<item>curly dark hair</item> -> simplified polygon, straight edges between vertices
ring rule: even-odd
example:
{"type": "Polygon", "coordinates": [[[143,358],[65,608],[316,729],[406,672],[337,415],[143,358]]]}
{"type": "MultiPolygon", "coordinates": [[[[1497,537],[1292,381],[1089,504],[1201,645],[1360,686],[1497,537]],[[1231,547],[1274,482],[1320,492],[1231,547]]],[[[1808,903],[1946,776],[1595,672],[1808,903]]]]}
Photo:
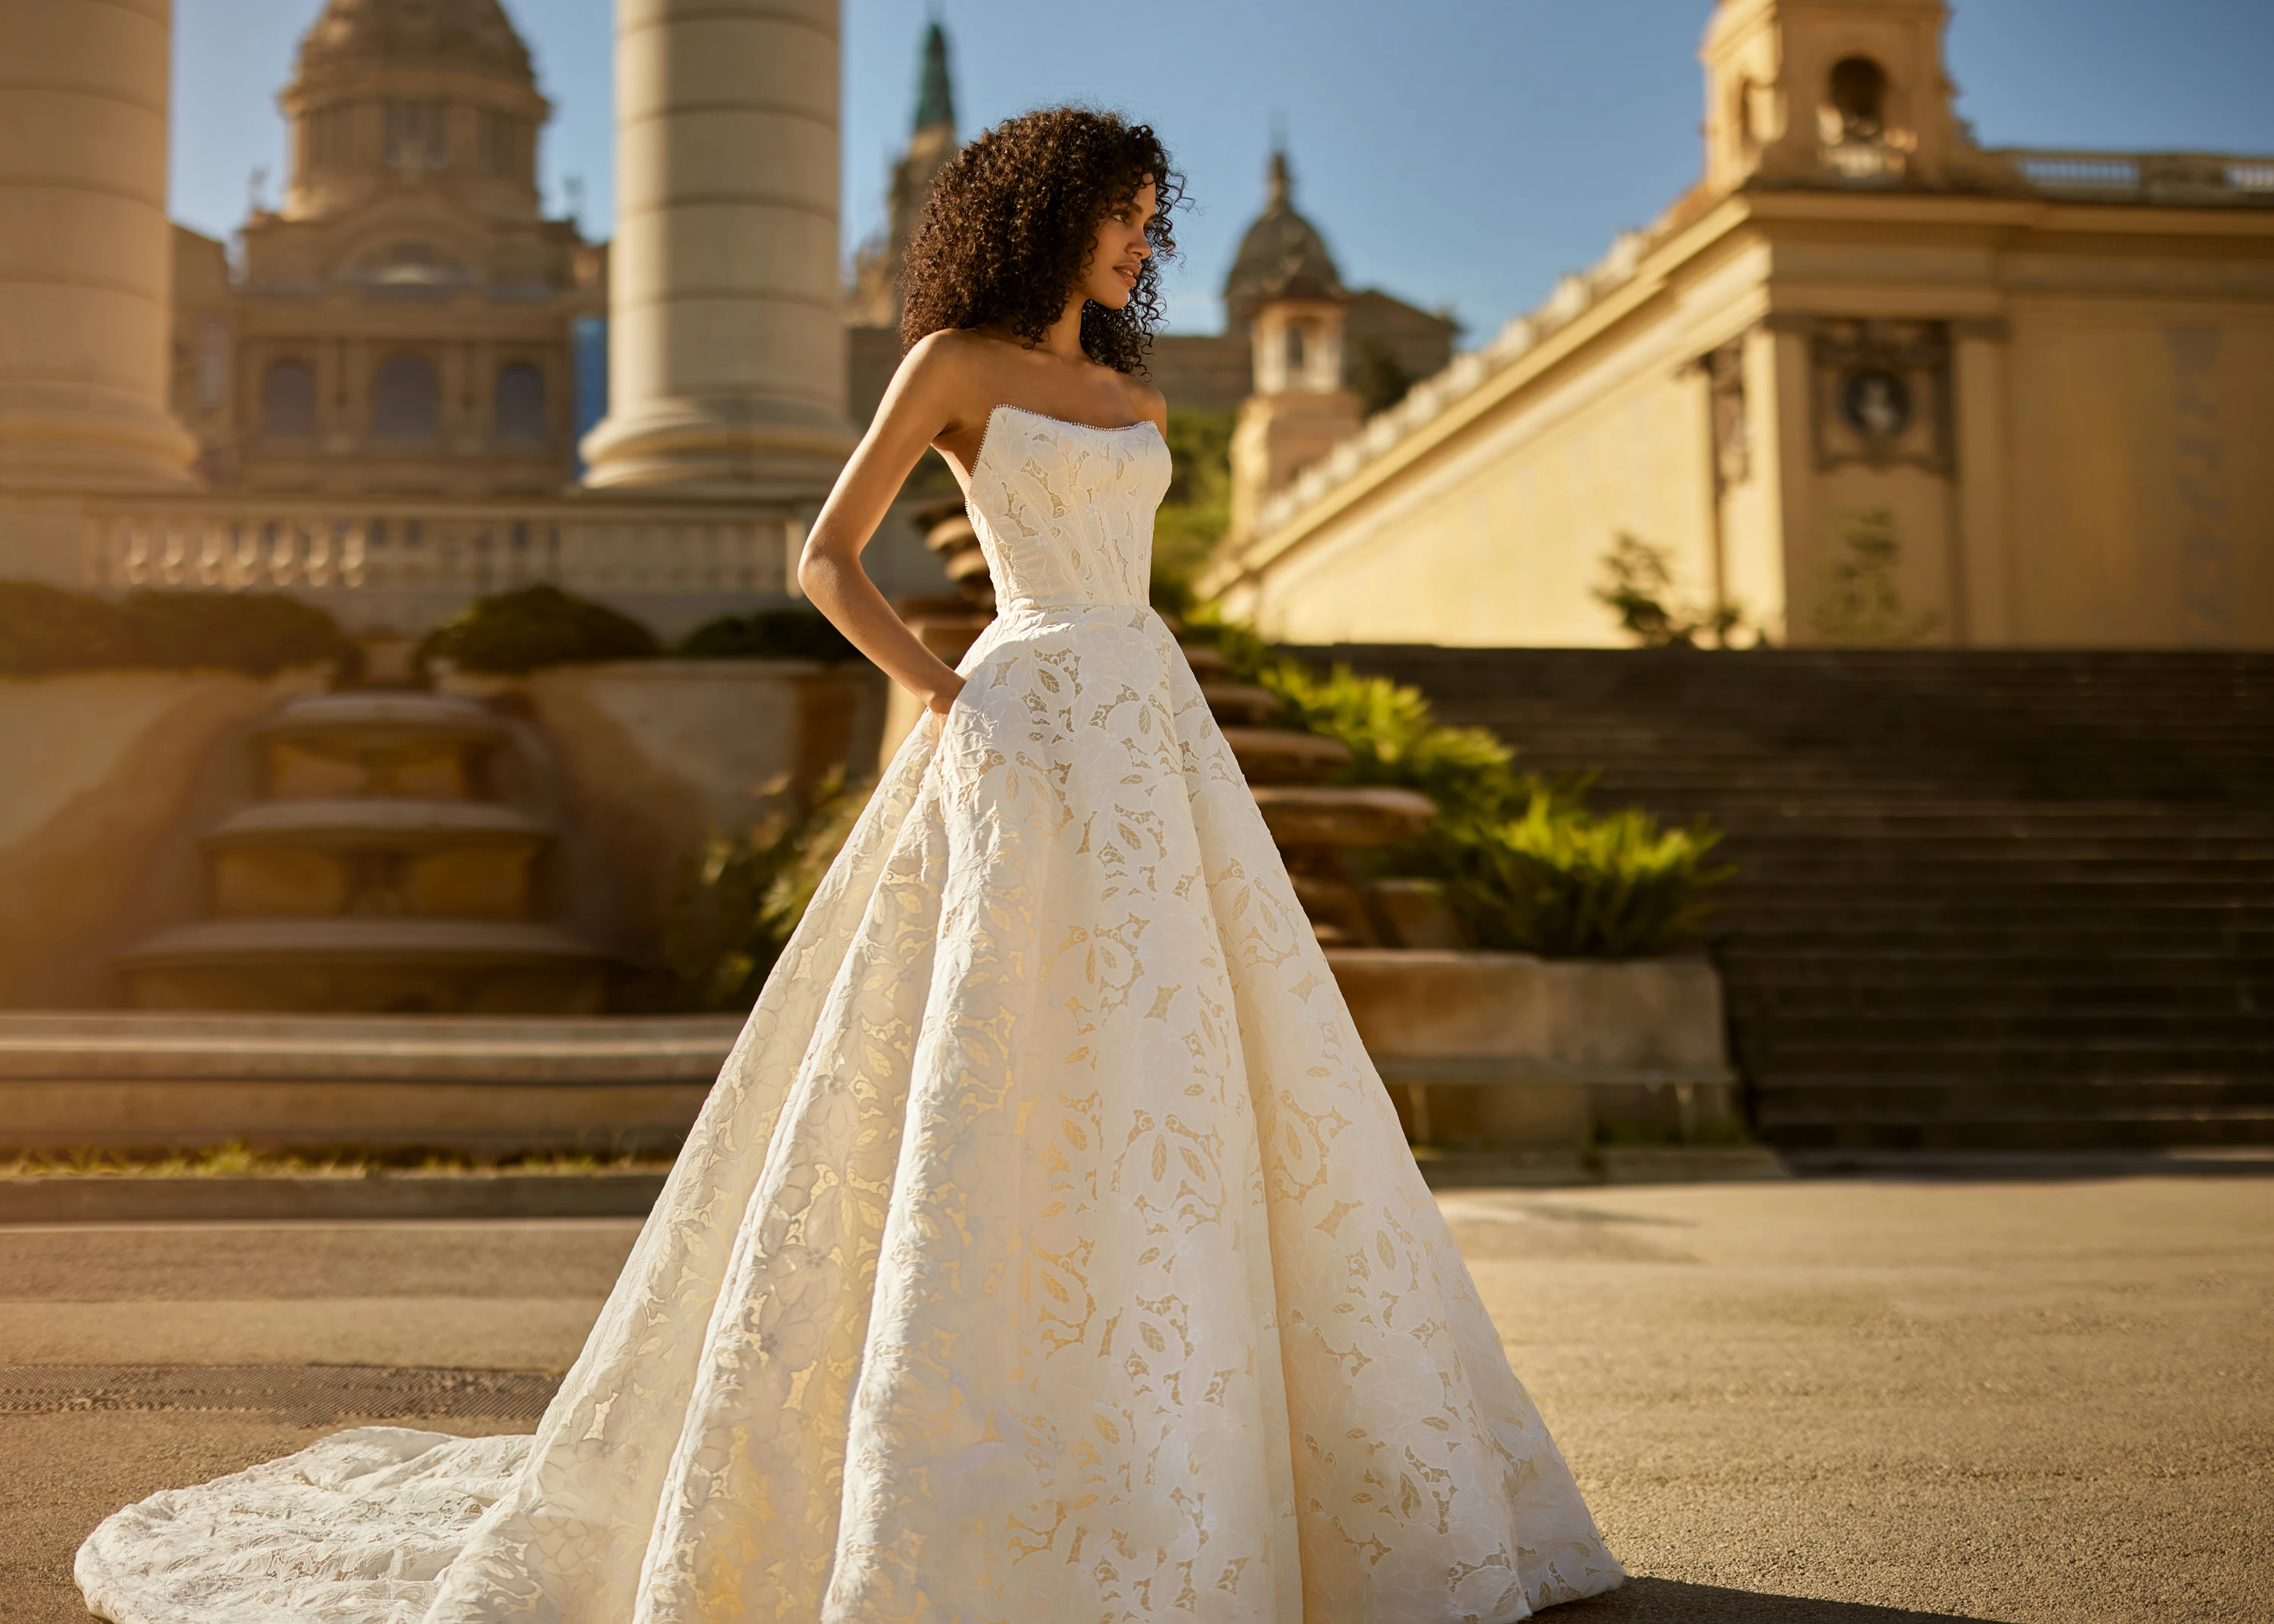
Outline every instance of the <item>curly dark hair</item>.
{"type": "Polygon", "coordinates": [[[1162,313],[1158,267],[1176,252],[1170,215],[1182,196],[1182,181],[1153,130],[1109,112],[1063,106],[1028,113],[985,131],[941,168],[905,257],[901,338],[909,347],[935,331],[999,326],[1033,344],[1041,342],[1085,271],[1095,229],[1112,207],[1131,200],[1148,179],[1156,189],[1156,213],[1146,231],[1152,248],[1126,307],[1117,310],[1086,302],[1081,320],[1081,344],[1090,358],[1124,372],[1140,372],[1162,313]]]}

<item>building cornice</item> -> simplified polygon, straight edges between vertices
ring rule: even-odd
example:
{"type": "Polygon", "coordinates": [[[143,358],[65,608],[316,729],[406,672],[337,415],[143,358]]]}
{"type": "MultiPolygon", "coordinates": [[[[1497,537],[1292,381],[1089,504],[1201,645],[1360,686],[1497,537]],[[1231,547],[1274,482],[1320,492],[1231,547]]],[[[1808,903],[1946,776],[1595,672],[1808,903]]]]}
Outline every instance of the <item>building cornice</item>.
{"type": "Polygon", "coordinates": [[[1732,192],[1679,225],[1666,224],[1623,258],[1618,251],[1585,277],[1567,277],[1546,305],[1508,324],[1498,339],[1419,384],[1401,405],[1374,417],[1265,508],[1263,525],[1241,545],[1220,551],[1198,576],[1199,590],[1212,595],[1239,585],[1302,549],[1417,464],[1438,455],[1514,399],[1540,385],[1658,302],[1686,272],[1740,234],[1811,225],[1897,227],[1916,233],[1943,229],[1968,236],[2021,239],[2180,237],[2215,244],[2259,239],[2274,244],[2274,208],[2258,205],[2191,205],[2023,194],[1760,187],[1732,192]]]}

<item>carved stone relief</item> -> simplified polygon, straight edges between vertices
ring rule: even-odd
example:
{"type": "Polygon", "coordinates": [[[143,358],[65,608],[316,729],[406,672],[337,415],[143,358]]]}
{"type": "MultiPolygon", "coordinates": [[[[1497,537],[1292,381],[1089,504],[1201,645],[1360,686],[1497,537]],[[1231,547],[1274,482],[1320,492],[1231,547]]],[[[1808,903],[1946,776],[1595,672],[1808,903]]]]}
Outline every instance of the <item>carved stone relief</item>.
{"type": "Polygon", "coordinates": [[[1940,321],[1803,318],[1811,343],[1812,385],[1811,417],[1817,465],[1820,470],[1856,462],[1877,467],[1916,465],[1948,478],[1954,473],[1950,325],[1940,321]]]}
{"type": "Polygon", "coordinates": [[[1744,482],[1751,474],[1750,428],[1743,377],[1743,341],[1741,337],[1721,346],[1701,357],[1700,365],[1707,379],[1710,395],[1715,492],[1717,496],[1744,482]]]}

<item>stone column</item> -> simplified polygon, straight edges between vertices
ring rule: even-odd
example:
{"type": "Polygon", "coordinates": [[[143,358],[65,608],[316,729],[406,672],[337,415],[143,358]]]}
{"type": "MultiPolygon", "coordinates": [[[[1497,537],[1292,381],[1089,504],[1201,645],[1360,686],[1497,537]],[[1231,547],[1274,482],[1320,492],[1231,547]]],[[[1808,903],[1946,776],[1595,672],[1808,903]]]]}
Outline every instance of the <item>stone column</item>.
{"type": "Polygon", "coordinates": [[[1961,630],[1962,647],[2018,647],[2022,633],[2008,509],[2009,470],[2007,357],[2009,329],[2003,319],[1977,319],[1953,321],[1953,395],[1955,420],[1955,530],[1960,551],[1959,579],[1966,618],[1961,630]]]}
{"type": "Polygon", "coordinates": [[[825,492],[855,442],[846,416],[844,296],[839,282],[839,0],[616,0],[616,229],[610,260],[610,412],[584,440],[588,485],[797,501],[825,492]]]}
{"type": "Polygon", "coordinates": [[[170,0],[0,0],[0,490],[16,493],[91,489],[188,488],[196,443],[169,413],[172,237],[166,211],[170,0]]]}

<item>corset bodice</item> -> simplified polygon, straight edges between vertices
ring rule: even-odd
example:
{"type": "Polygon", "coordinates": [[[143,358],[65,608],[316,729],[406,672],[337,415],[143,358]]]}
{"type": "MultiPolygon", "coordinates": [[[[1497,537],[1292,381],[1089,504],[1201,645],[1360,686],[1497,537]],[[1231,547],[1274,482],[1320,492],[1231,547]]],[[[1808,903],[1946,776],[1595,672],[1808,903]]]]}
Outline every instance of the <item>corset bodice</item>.
{"type": "Polygon", "coordinates": [[[1067,422],[1006,404],[993,409],[971,477],[967,508],[984,551],[999,608],[1147,605],[1154,514],[1171,481],[1171,456],[1156,429],[1149,421],[1110,430],[1067,422]]]}

